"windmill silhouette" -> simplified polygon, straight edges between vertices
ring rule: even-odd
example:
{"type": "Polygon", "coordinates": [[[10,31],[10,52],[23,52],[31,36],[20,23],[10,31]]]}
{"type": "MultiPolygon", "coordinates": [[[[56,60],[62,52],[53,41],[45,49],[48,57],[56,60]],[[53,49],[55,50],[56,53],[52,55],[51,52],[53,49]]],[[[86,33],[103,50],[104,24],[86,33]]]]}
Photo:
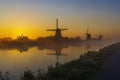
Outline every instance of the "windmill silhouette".
{"type": "Polygon", "coordinates": [[[87,33],[85,34],[86,36],[86,40],[91,40],[91,34],[89,33],[89,29],[87,29],[87,33]]]}
{"type": "Polygon", "coordinates": [[[55,31],[55,36],[54,37],[57,41],[62,39],[62,35],[61,31],[69,30],[67,29],[60,29],[58,25],[58,19],[56,19],[56,29],[47,29],[47,31],[55,31]]]}
{"type": "Polygon", "coordinates": [[[98,37],[97,35],[98,39],[98,40],[102,40],[103,38],[103,37],[100,32],[98,37]]]}

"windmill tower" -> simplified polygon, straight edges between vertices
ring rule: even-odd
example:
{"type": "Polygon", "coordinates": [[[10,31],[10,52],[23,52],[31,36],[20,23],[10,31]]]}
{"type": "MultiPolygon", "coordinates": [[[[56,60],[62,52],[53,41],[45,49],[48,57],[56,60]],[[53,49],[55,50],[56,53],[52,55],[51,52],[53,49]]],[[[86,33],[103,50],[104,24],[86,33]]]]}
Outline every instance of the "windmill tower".
{"type": "Polygon", "coordinates": [[[102,33],[99,33],[98,40],[102,40],[103,38],[104,37],[100,34],[102,33]]]}
{"type": "Polygon", "coordinates": [[[47,29],[47,31],[55,31],[55,35],[54,36],[55,40],[57,40],[57,41],[62,39],[62,35],[61,31],[69,30],[67,29],[60,29],[58,25],[58,19],[56,19],[56,29],[47,29]]]}
{"type": "Polygon", "coordinates": [[[91,40],[91,34],[89,33],[89,29],[87,29],[87,33],[85,34],[86,36],[86,40],[91,40]]]}

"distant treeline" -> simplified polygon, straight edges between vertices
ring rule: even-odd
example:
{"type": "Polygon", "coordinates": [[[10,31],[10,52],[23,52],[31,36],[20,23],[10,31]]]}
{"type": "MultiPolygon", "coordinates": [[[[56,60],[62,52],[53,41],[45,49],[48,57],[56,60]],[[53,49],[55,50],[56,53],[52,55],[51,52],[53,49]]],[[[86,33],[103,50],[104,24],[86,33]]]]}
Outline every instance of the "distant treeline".
{"type": "MultiPolygon", "coordinates": [[[[106,64],[109,59],[113,54],[114,52],[115,54],[117,50],[120,49],[120,43],[118,43],[107,47],[103,47],[105,48],[99,50],[98,52],[96,51],[89,51],[83,55],[81,55],[79,59],[73,60],[64,64],[56,64],[55,68],[54,66],[49,66],[47,70],[41,69],[40,69],[35,73],[34,73],[30,70],[23,71],[25,72],[21,75],[20,80],[96,80],[97,75],[99,74],[102,68],[104,68],[104,64],[105,66],[106,64]]],[[[8,78],[7,80],[11,79],[8,77],[7,77],[8,78]]],[[[3,79],[1,80],[5,80],[7,79],[3,79]]]]}
{"type": "Polygon", "coordinates": [[[1,48],[8,47],[8,48],[11,47],[15,48],[19,46],[22,47],[20,46],[32,47],[40,45],[54,44],[59,43],[63,43],[61,44],[67,43],[71,44],[77,42],[81,42],[81,39],[79,37],[73,38],[69,38],[65,37],[61,38],[63,39],[57,40],[53,37],[39,37],[36,39],[30,39],[26,36],[19,36],[15,39],[10,38],[12,37],[1,38],[0,41],[0,46],[1,48]]]}
{"type": "Polygon", "coordinates": [[[58,41],[57,41],[52,37],[40,37],[36,39],[32,40],[34,39],[30,39],[26,36],[19,36],[18,38],[14,39],[10,38],[12,37],[2,38],[0,40],[0,51],[1,49],[4,50],[11,49],[15,49],[21,52],[24,52],[30,50],[28,49],[32,47],[36,47],[39,49],[37,50],[48,49],[52,49],[53,50],[65,48],[71,46],[80,46],[80,44],[82,41],[77,38],[70,39],[68,38],[64,38],[58,41]]]}

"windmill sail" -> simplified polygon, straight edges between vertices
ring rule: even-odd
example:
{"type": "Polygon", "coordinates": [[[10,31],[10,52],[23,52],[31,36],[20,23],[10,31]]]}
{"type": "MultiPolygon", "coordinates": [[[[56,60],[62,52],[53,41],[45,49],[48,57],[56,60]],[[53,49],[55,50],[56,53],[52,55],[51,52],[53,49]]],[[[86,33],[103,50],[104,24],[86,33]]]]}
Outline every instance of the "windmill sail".
{"type": "Polygon", "coordinates": [[[55,31],[55,36],[53,36],[57,39],[55,40],[61,40],[62,39],[62,35],[61,31],[67,30],[69,29],[64,28],[66,29],[60,29],[58,25],[58,19],[56,19],[56,29],[47,29],[47,31],[55,31]]]}

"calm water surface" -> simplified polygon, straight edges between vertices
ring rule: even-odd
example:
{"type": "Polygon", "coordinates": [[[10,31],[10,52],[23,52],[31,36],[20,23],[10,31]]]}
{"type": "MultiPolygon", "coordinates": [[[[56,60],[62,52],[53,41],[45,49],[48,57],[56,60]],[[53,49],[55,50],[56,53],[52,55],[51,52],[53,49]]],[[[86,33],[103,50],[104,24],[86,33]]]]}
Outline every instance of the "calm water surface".
{"type": "Polygon", "coordinates": [[[79,56],[83,54],[88,51],[95,50],[95,51],[98,50],[103,47],[111,44],[111,41],[101,41],[97,42],[86,42],[78,43],[70,45],[64,45],[62,44],[56,45],[53,47],[52,48],[50,44],[50,47],[43,47],[39,46],[38,48],[38,46],[30,48],[27,48],[23,49],[25,48],[20,49],[22,48],[16,49],[18,48],[14,49],[10,48],[10,49],[8,48],[0,49],[0,71],[4,71],[3,72],[7,71],[11,72],[9,73],[13,75],[18,75],[22,73],[26,69],[31,69],[33,72],[39,69],[40,68],[46,68],[51,65],[55,65],[58,62],[62,64],[66,62],[71,61],[71,60],[79,58],[79,56]]]}

